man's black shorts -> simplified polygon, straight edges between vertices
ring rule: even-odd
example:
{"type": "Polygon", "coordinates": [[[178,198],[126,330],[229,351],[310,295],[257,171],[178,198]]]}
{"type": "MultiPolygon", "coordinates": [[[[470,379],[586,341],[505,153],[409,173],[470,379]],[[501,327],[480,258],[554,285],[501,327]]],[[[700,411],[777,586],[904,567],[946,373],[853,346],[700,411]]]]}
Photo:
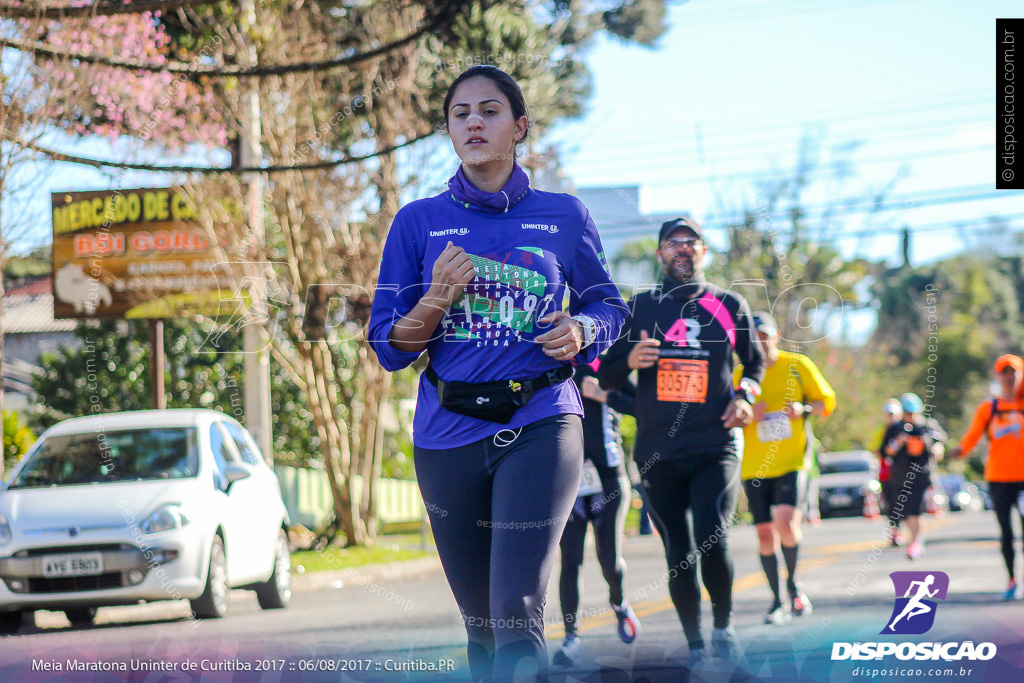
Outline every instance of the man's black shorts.
{"type": "Polygon", "coordinates": [[[762,524],[772,521],[771,512],[771,507],[775,505],[790,505],[802,510],[806,501],[807,487],[807,475],[805,471],[798,470],[775,477],[744,480],[742,483],[755,524],[762,524]]]}

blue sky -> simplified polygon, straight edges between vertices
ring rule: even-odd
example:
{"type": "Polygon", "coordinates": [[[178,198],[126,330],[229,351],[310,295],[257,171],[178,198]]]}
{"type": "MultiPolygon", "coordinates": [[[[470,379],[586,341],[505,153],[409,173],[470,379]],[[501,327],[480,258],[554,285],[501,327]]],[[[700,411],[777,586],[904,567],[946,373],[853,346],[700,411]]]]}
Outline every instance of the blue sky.
{"type": "MultiPolygon", "coordinates": [[[[1005,215],[1019,228],[1024,218],[1024,193],[994,190],[995,18],[1022,15],[1020,2],[925,2],[921,0],[776,0],[697,0],[669,5],[668,30],[654,49],[629,46],[610,38],[601,38],[588,55],[595,91],[583,119],[558,126],[549,137],[560,145],[564,169],[576,186],[641,186],[641,210],[652,213],[688,211],[706,220],[714,243],[717,226],[741,206],[757,206],[756,181],[791,176],[801,139],[811,135],[823,160],[845,159],[850,167],[841,182],[825,170],[814,174],[806,195],[808,204],[821,205],[868,196],[889,184],[888,197],[894,208],[870,217],[855,209],[820,237],[837,243],[846,254],[895,259],[899,249],[898,228],[906,224],[916,231],[912,255],[918,263],[984,244],[981,225],[987,215],[1005,215]]],[[[104,173],[65,164],[51,164],[30,195],[32,211],[47,215],[50,191],[161,185],[170,180],[140,173],[104,173]]],[[[75,144],[78,153],[108,157],[118,152],[103,142],[75,144]]],[[[36,243],[47,237],[45,230],[31,235],[36,243]]],[[[129,145],[116,146],[136,158],[129,145]]]]}
{"type": "Polygon", "coordinates": [[[632,47],[612,39],[601,39],[589,60],[596,88],[585,119],[558,128],[565,170],[577,185],[641,185],[641,208],[651,212],[691,211],[695,216],[712,217],[747,204],[756,206],[754,178],[765,174],[791,175],[801,138],[813,134],[823,159],[848,159],[851,173],[839,183],[827,173],[816,174],[806,196],[812,205],[868,195],[887,185],[894,209],[872,217],[851,210],[840,229],[827,235],[847,253],[895,259],[899,252],[898,228],[906,224],[916,231],[911,258],[917,262],[938,258],[985,241],[978,232],[986,215],[1013,215],[1012,226],[1023,225],[1024,192],[995,192],[995,18],[1024,15],[1020,2],[959,2],[815,0],[696,0],[669,7],[669,28],[655,49],[632,47]],[[975,232],[959,238],[958,222],[975,232]],[[840,232],[870,233],[842,239],[840,232]],[[964,197],[999,197],[967,202],[964,197]]]}

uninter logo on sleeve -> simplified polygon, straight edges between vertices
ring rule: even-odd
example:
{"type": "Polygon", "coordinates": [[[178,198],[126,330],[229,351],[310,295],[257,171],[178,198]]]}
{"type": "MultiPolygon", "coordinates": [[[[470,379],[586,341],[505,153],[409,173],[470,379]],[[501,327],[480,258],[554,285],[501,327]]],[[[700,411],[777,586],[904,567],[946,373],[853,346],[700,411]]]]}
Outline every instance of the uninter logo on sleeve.
{"type": "MultiPolygon", "coordinates": [[[[946,600],[950,580],[946,573],[939,571],[898,571],[889,574],[894,586],[895,596],[893,609],[880,635],[920,635],[930,630],[934,624],[940,601],[946,600]]],[[[900,660],[934,660],[953,661],[964,660],[975,661],[992,659],[997,653],[996,645],[990,642],[975,643],[971,641],[954,642],[834,642],[831,654],[831,660],[880,660],[888,656],[894,656],[900,660]]]]}
{"type": "Polygon", "coordinates": [[[449,228],[437,230],[433,230],[429,232],[429,237],[441,237],[455,235],[465,235],[469,233],[469,229],[464,227],[459,228],[449,228]]]}
{"type": "Polygon", "coordinates": [[[522,229],[539,230],[551,233],[558,233],[558,226],[553,224],[527,223],[522,223],[522,229]]]}

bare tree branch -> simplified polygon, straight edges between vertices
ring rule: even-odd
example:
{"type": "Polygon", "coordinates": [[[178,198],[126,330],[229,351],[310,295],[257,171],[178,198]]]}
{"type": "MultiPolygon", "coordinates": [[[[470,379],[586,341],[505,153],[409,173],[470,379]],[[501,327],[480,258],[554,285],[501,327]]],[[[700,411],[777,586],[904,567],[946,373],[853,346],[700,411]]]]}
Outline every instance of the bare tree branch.
{"type": "Polygon", "coordinates": [[[254,172],[267,173],[275,173],[310,170],[321,170],[364,161],[392,153],[397,150],[414,144],[433,135],[433,130],[400,143],[394,144],[369,154],[356,156],[350,156],[337,160],[323,161],[306,164],[272,165],[253,167],[215,167],[176,165],[161,165],[104,160],[91,158],[59,152],[31,142],[20,140],[10,131],[0,128],[0,139],[5,139],[24,149],[40,153],[53,161],[81,164],[99,168],[105,167],[159,172],[221,174],[237,174],[254,172]]]}

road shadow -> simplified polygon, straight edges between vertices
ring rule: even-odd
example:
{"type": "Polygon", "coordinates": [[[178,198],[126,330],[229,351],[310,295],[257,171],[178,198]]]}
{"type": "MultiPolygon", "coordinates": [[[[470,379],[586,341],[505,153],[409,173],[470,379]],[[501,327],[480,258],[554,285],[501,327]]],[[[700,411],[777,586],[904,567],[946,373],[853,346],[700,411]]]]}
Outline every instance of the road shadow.
{"type": "Polygon", "coordinates": [[[7,639],[23,636],[54,634],[63,634],[77,632],[101,632],[143,626],[161,626],[176,623],[203,623],[205,620],[194,620],[187,616],[171,616],[163,618],[151,618],[136,620],[60,626],[37,626],[34,615],[28,613],[23,616],[21,626],[17,633],[3,634],[0,637],[7,639]]]}

